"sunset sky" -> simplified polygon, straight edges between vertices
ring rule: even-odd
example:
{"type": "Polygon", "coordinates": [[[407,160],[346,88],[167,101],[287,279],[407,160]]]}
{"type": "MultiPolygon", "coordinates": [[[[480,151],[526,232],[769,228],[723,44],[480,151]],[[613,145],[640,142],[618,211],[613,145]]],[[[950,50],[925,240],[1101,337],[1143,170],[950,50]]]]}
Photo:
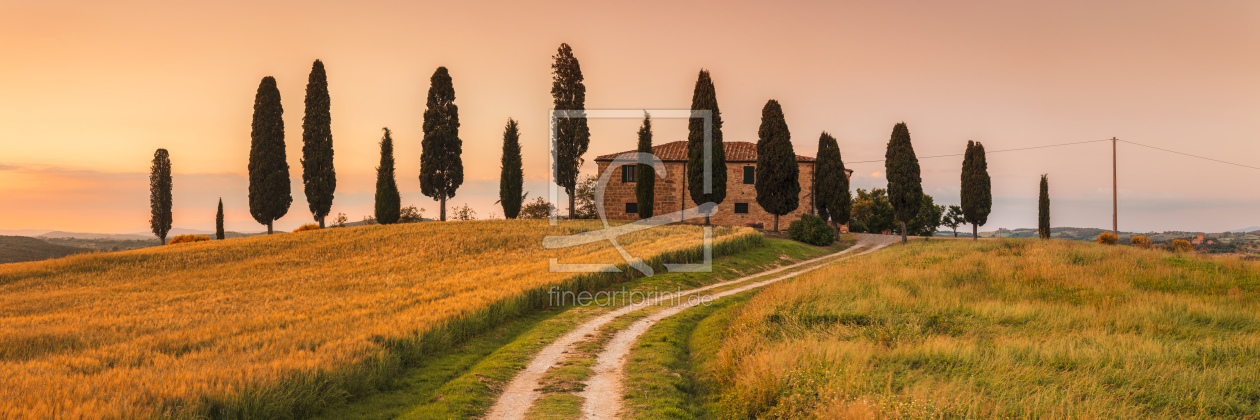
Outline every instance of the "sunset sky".
{"type": "MultiPolygon", "coordinates": [[[[894,123],[907,122],[919,157],[962,153],[968,139],[997,150],[1118,137],[1124,140],[1260,167],[1260,1],[855,2],[527,2],[243,1],[181,2],[0,0],[0,230],[37,229],[116,233],[148,230],[148,167],[156,147],[169,149],[174,169],[175,227],[211,229],[218,198],[225,202],[229,231],[266,230],[248,216],[246,175],[253,99],[261,77],[276,76],[283,100],[294,203],[277,228],[291,228],[311,220],[301,185],[301,126],[304,88],[313,60],[322,59],[328,71],[338,188],[332,211],[358,221],[371,212],[381,127],[392,128],[403,204],[420,206],[436,217],[437,203],[420,194],[418,178],[422,116],[429,77],[439,65],[450,69],[459,106],[466,181],[450,204],[470,204],[482,219],[496,213],[502,127],[510,116],[521,123],[528,192],[545,194],[551,56],[562,42],[570,43],[583,68],[589,109],[687,109],[698,70],[711,70],[729,141],[755,141],[761,108],[771,97],[782,103],[797,153],[813,155],[822,130],[837,136],[846,163],[881,159],[894,123]]],[[[1225,230],[1260,225],[1260,171],[1120,144],[1120,230],[1225,230]]],[[[1035,227],[1039,174],[1049,173],[1054,226],[1111,227],[1111,150],[1109,142],[988,155],[995,209],[984,229],[1035,227]]],[[[594,121],[585,171],[594,172],[593,156],[633,149],[638,120],[594,121]]],[[[940,204],[957,204],[961,156],[922,160],[924,188],[940,204]]],[[[882,163],[854,163],[854,188],[884,187],[882,163]]],[[[686,138],[684,121],[661,121],[654,125],[657,144],[686,138]]]]}

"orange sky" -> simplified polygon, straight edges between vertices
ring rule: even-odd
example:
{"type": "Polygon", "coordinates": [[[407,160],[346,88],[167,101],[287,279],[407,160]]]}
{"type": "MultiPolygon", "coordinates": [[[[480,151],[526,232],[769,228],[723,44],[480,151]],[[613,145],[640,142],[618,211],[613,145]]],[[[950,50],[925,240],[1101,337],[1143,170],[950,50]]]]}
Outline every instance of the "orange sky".
{"type": "MultiPolygon", "coordinates": [[[[370,213],[381,126],[394,129],[398,177],[406,205],[415,204],[436,215],[436,203],[418,193],[420,127],[428,79],[437,65],[450,68],[461,112],[466,182],[451,202],[472,204],[482,218],[496,212],[498,161],[503,124],[509,116],[521,120],[529,192],[544,193],[551,56],[562,41],[573,46],[587,80],[589,109],[687,108],[698,69],[711,69],[730,141],[755,141],[761,106],[771,97],[782,102],[798,153],[813,154],[821,130],[837,135],[846,161],[878,160],[895,122],[906,121],[919,156],[961,153],[968,139],[983,141],[990,150],[1115,137],[1260,167],[1260,4],[1253,1],[1011,2],[796,2],[771,6],[769,2],[682,3],[678,2],[438,2],[58,2],[4,0],[0,10],[0,229],[36,228],[101,232],[144,230],[148,220],[147,169],[155,147],[170,149],[175,175],[175,226],[209,228],[220,195],[228,207],[229,230],[262,230],[247,214],[245,176],[253,95],[262,76],[276,76],[284,103],[295,204],[279,226],[288,227],[310,220],[300,182],[302,95],[312,60],[321,58],[328,68],[339,186],[333,210],[357,220],[370,213]]],[[[1121,228],[1125,230],[1221,230],[1260,225],[1259,172],[1121,145],[1121,228]]],[[[1038,174],[1050,173],[1055,226],[1110,226],[1110,147],[1100,144],[990,155],[996,208],[986,228],[1035,226],[1038,174]]],[[[923,160],[925,188],[940,204],[956,203],[961,157],[923,160]]],[[[637,121],[595,121],[589,157],[633,148],[637,121]]],[[[881,164],[855,164],[855,188],[883,187],[881,164]]],[[[685,124],[663,121],[655,126],[657,143],[685,138],[685,124]]]]}

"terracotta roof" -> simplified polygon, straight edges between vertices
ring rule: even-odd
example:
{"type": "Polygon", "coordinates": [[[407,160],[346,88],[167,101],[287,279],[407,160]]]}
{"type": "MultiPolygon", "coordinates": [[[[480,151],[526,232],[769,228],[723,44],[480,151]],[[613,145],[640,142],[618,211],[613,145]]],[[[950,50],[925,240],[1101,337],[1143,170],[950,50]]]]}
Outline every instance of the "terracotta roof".
{"type": "MultiPolygon", "coordinates": [[[[723,142],[726,154],[726,162],[753,162],[757,161],[756,144],[749,142],[723,142]]],[[[653,147],[653,153],[664,162],[682,162],[687,160],[687,141],[676,141],[659,145],[653,147]]],[[[595,161],[612,161],[616,156],[626,153],[635,152],[630,150],[625,152],[596,156],[595,161]]],[[[797,162],[813,162],[816,158],[807,156],[797,155],[797,162]]]]}

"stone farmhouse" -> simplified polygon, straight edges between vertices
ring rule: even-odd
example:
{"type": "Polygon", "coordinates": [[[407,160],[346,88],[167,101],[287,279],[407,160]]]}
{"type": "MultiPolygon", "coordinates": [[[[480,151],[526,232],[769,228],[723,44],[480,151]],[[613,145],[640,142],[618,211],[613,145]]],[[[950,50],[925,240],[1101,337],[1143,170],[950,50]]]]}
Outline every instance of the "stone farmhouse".
{"type": "MultiPolygon", "coordinates": [[[[724,142],[727,177],[727,197],[718,207],[718,213],[711,218],[711,223],[719,225],[744,226],[753,223],[762,223],[767,229],[773,225],[774,217],[757,204],[754,184],[757,155],[755,142],[724,142]]],[[[652,147],[653,153],[664,163],[667,174],[664,178],[657,176],[655,188],[654,215],[662,215],[697,206],[691,199],[686,187],[687,141],[676,141],[652,147]]],[[[605,189],[604,196],[604,208],[608,219],[639,220],[635,178],[637,165],[626,165],[616,170],[605,189]]],[[[813,189],[815,157],[797,155],[801,188],[799,206],[795,211],[780,217],[781,230],[804,214],[815,213],[813,189]]],[[[602,177],[615,157],[635,150],[599,156],[595,158],[598,168],[598,177],[602,177]]],[[[846,170],[846,175],[851,176],[852,170],[846,170]]]]}

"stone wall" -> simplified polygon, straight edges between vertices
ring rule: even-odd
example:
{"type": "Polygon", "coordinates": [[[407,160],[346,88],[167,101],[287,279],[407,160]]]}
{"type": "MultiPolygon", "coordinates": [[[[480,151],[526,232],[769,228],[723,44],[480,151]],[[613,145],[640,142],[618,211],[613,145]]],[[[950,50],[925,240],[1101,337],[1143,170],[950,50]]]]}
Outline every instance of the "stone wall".
{"type": "MultiPolygon", "coordinates": [[[[710,219],[713,224],[739,226],[744,226],[750,223],[763,223],[766,229],[773,228],[774,216],[757,205],[755,185],[743,183],[743,167],[756,165],[754,163],[733,162],[727,164],[727,196],[723,203],[719,204],[718,213],[710,219]],[[748,214],[734,213],[736,203],[748,203],[748,214]]],[[[654,214],[659,215],[678,211],[680,200],[689,208],[697,206],[685,190],[684,162],[666,162],[667,177],[656,179],[654,214]]],[[[605,190],[604,205],[608,219],[639,220],[638,214],[625,214],[625,203],[638,202],[635,193],[635,183],[622,183],[621,172],[617,168],[605,190]]],[[[785,229],[791,221],[799,219],[801,215],[813,212],[812,190],[814,162],[799,162],[801,190],[799,206],[795,211],[780,217],[780,229],[785,229]]],[[[604,173],[610,162],[597,161],[600,177],[604,173]]],[[[690,223],[703,223],[703,220],[691,220],[690,223]]]]}

